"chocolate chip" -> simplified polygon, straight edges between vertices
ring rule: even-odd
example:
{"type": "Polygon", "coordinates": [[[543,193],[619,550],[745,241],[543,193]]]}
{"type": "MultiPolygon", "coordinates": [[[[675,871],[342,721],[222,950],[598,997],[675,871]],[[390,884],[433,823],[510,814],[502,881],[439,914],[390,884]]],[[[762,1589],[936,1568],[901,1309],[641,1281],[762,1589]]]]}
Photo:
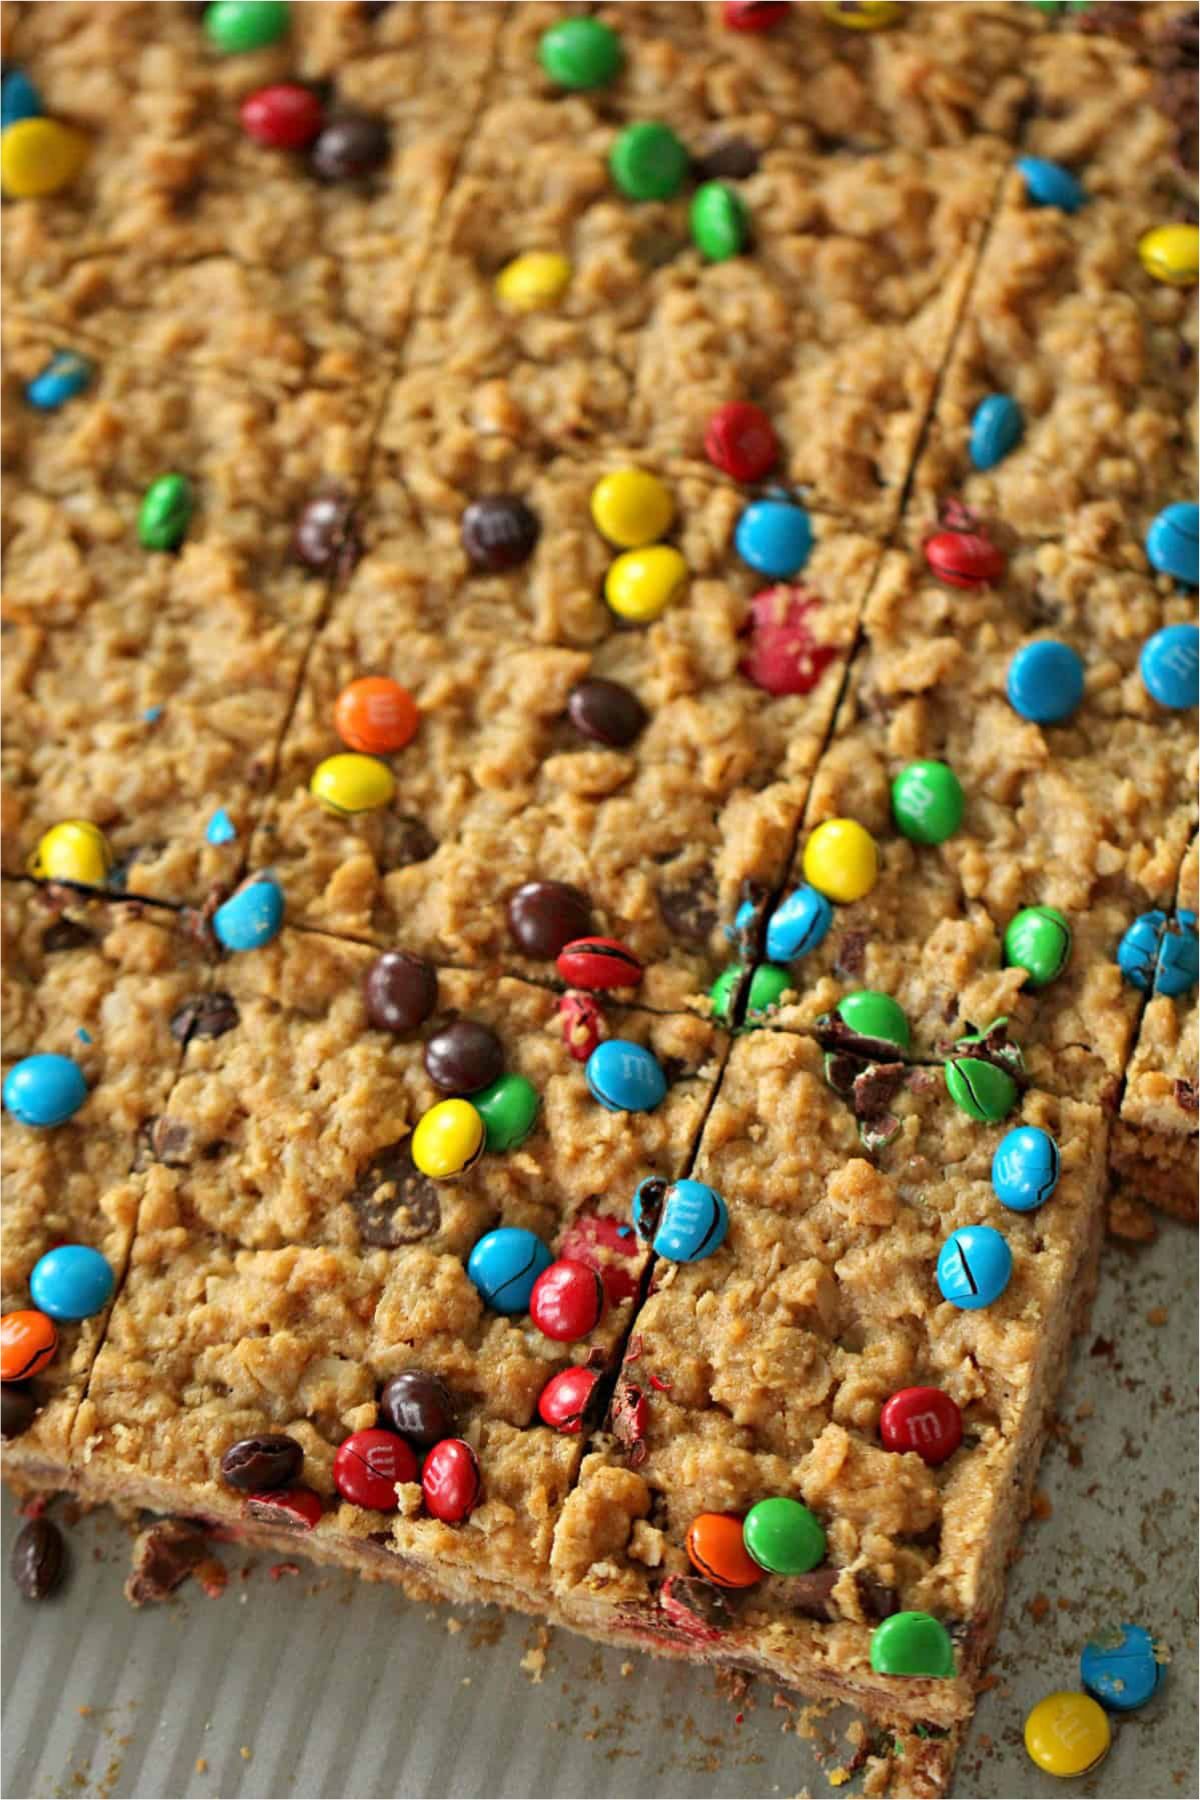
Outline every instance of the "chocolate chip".
{"type": "Polygon", "coordinates": [[[389,141],[386,125],[379,119],[361,112],[346,112],[325,125],[312,146],[311,165],[315,174],[323,180],[340,181],[358,178],[376,171],[386,163],[389,153],[389,141]]]}
{"type": "Polygon", "coordinates": [[[408,1137],[378,1152],[350,1194],[347,1202],[356,1215],[363,1242],[373,1247],[392,1248],[417,1241],[438,1231],[441,1223],[441,1204],[436,1184],[418,1171],[412,1161],[408,1137]]]}
{"type": "Polygon", "coordinates": [[[854,1576],[860,1604],[868,1617],[878,1622],[890,1617],[900,1610],[900,1601],[896,1590],[880,1582],[877,1578],[866,1572],[859,1572],[854,1576]]]}
{"type": "Polygon", "coordinates": [[[860,930],[848,930],[842,933],[837,946],[834,965],[836,973],[840,976],[854,977],[862,973],[865,962],[865,952],[868,941],[868,933],[860,930]]]}
{"type": "Polygon", "coordinates": [[[390,7],[391,0],[360,0],[360,10],[366,19],[373,21],[390,7]]]}
{"type": "Polygon", "coordinates": [[[673,262],[689,245],[689,238],[660,225],[638,234],[633,244],[633,257],[646,268],[664,267],[673,262]]]}
{"type": "Polygon", "coordinates": [[[167,1518],[159,1520],[138,1535],[132,1552],[132,1569],[123,1589],[126,1597],[134,1607],[162,1602],[208,1557],[207,1537],[201,1527],[185,1520],[167,1518]]]}
{"type": "Polygon", "coordinates": [[[720,141],[694,163],[695,179],[700,182],[715,180],[741,180],[753,175],[760,166],[760,152],[749,140],[736,135],[720,141]]]}
{"type": "Polygon", "coordinates": [[[497,1081],[504,1071],[504,1051],[496,1034],[487,1026],[473,1020],[457,1020],[435,1033],[427,1043],[424,1054],[424,1066],[432,1082],[444,1092],[461,1095],[476,1093],[497,1081]]]}
{"type": "Polygon", "coordinates": [[[1174,1082],[1174,1096],[1176,1103],[1182,1110],[1194,1114],[1198,1112],[1198,1092],[1197,1083],[1193,1080],[1179,1078],[1174,1082]]]}
{"type": "Polygon", "coordinates": [[[170,1024],[171,1034],[185,1044],[192,1039],[210,1039],[219,1037],[235,1027],[239,1020],[238,1006],[232,996],[224,992],[191,996],[171,1015],[170,1024]]]}
{"type": "Polygon", "coordinates": [[[541,530],[538,518],[523,500],[516,496],[497,495],[484,497],[471,503],[463,514],[460,530],[462,546],[474,567],[489,572],[499,572],[521,565],[533,552],[541,530]]]}
{"type": "Polygon", "coordinates": [[[27,1599],[38,1601],[48,1598],[61,1582],[65,1566],[65,1544],[61,1533],[51,1520],[39,1517],[28,1521],[18,1533],[13,1546],[10,1568],[15,1585],[27,1599]]]}
{"type": "Polygon", "coordinates": [[[437,841],[422,821],[410,815],[391,813],[384,815],[382,821],[382,839],[378,859],[379,868],[384,872],[410,866],[428,860],[437,850],[437,841]]]}
{"type": "Polygon", "coordinates": [[[191,1127],[184,1122],[162,1114],[153,1123],[150,1134],[150,1148],[156,1160],[170,1167],[186,1167],[194,1155],[194,1142],[191,1127]]]}
{"type": "Polygon", "coordinates": [[[534,881],[522,885],[509,899],[507,913],[510,932],[521,950],[531,957],[548,960],[555,958],[566,944],[587,934],[591,924],[591,904],[580,890],[569,884],[551,881],[534,881]]]}
{"type": "Polygon", "coordinates": [[[340,580],[345,578],[355,566],[361,553],[361,546],[355,534],[351,502],[343,495],[332,490],[312,497],[305,505],[296,526],[293,542],[295,557],[309,568],[322,573],[335,572],[340,580]]]}
{"type": "Polygon", "coordinates": [[[221,1458],[220,1469],[223,1480],[232,1488],[245,1492],[288,1486],[300,1472],[304,1454],[302,1446],[294,1439],[284,1433],[259,1433],[237,1441],[226,1450],[221,1458]]]}
{"type": "Polygon", "coordinates": [[[623,1379],[618,1382],[610,1407],[608,1425],[609,1430],[626,1452],[629,1465],[635,1467],[645,1460],[647,1453],[645,1442],[647,1415],[647,1404],[642,1389],[635,1383],[623,1379]]]}
{"type": "Polygon", "coordinates": [[[385,1386],[380,1397],[379,1410],[386,1425],[418,1447],[428,1448],[442,1439],[456,1436],[458,1430],[453,1400],[446,1386],[437,1376],[418,1370],[408,1370],[392,1378],[385,1386]]]}
{"type": "Polygon", "coordinates": [[[715,892],[708,875],[700,875],[684,885],[662,889],[657,896],[660,910],[669,929],[681,938],[691,942],[704,943],[717,924],[718,910],[715,892]]]}
{"type": "Polygon", "coordinates": [[[786,1595],[788,1607],[802,1616],[818,1620],[831,1621],[840,1616],[832,1598],[832,1592],[839,1575],[838,1569],[821,1567],[787,1580],[786,1595]]]}
{"type": "Polygon", "coordinates": [[[50,924],[43,933],[41,943],[42,951],[48,954],[84,947],[94,942],[93,934],[83,926],[65,917],[60,917],[50,924]]]}
{"type": "Polygon", "coordinates": [[[853,1103],[856,1116],[861,1119],[873,1119],[886,1112],[905,1082],[908,1067],[902,1062],[880,1063],[872,1062],[855,1076],[852,1089],[853,1103]]]}
{"type": "Polygon", "coordinates": [[[733,1610],[728,1597],[713,1584],[698,1577],[673,1575],[668,1577],[660,1591],[660,1607],[678,1629],[708,1640],[730,1629],[734,1622],[733,1610]]]}
{"type": "Polygon", "coordinates": [[[438,995],[437,975],[432,966],[421,958],[403,951],[390,951],[382,954],[369,966],[364,983],[364,1000],[369,1023],[376,1029],[402,1033],[415,1030],[436,1008],[438,995]]]}
{"type": "Polygon", "coordinates": [[[593,677],[580,682],[569,693],[567,707],[568,717],[579,732],[586,737],[611,747],[623,748],[633,743],[647,722],[645,710],[636,695],[623,684],[600,677],[593,677]]]}
{"type": "Polygon", "coordinates": [[[20,1436],[27,1430],[37,1412],[37,1401],[35,1395],[26,1384],[3,1383],[2,1388],[2,1408],[0,1412],[0,1434],[6,1441],[20,1436]]]}

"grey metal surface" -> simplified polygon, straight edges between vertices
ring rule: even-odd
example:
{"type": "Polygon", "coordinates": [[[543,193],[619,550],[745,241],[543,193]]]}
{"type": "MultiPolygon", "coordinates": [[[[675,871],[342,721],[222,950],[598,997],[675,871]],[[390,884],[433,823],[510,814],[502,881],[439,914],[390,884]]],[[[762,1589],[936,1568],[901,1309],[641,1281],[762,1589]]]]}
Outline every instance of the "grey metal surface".
{"type": "MultiPolygon", "coordinates": [[[[74,1574],[60,1598],[39,1608],[19,1600],[5,1575],[3,1654],[3,1791],[5,1796],[662,1796],[790,1796],[831,1792],[819,1755],[831,1769],[852,1754],[839,1720],[821,1721],[817,1742],[804,1742],[763,1683],[736,1700],[711,1677],[552,1634],[540,1683],[519,1662],[538,1642],[533,1624],[486,1613],[458,1616],[414,1606],[391,1590],[307,1569],[272,1581],[267,1558],[221,1551],[232,1577],[219,1600],[192,1590],[160,1610],[134,1614],[121,1597],[130,1540],[108,1514],[69,1526],[74,1574]]],[[[962,1797],[1196,1795],[1196,1234],[1166,1222],[1156,1244],[1133,1253],[1109,1245],[1093,1326],[1077,1348],[1060,1424],[1040,1478],[1051,1516],[1029,1524],[1010,1584],[1007,1625],[954,1789],[962,1797]],[[1145,1623],[1172,1647],[1167,1682],[1146,1711],[1118,1725],[1110,1758],[1087,1782],[1059,1784],[1032,1768],[1020,1745],[1026,1709],[1052,1688],[1076,1686],[1077,1652],[1092,1630],[1123,1618],[1145,1623]]],[[[11,1501],[5,1500],[5,1564],[14,1526],[11,1501]]]]}

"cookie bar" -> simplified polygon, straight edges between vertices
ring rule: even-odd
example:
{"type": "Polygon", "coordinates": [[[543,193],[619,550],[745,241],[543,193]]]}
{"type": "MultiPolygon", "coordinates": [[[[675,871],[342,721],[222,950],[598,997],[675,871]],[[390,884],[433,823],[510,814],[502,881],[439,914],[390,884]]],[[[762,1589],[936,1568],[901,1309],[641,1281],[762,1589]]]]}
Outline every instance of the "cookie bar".
{"type": "Polygon", "coordinates": [[[150,1137],[158,1162],[131,1182],[139,1222],[129,1270],[73,1436],[72,1481],[85,1496],[138,1503],[209,1520],[239,1535],[262,1536],[218,1471],[228,1445],[262,1430],[285,1430],[304,1446],[303,1482],[329,1503],[317,1526],[287,1547],[402,1581],[419,1591],[538,1608],[546,1599],[550,1530],[582,1454],[583,1438],[539,1423],[537,1403],[549,1377],[571,1366],[600,1372],[623,1342],[648,1254],[627,1225],[629,1194],[649,1174],[669,1179],[686,1169],[724,1057],[725,1038],[703,1019],[608,1007],[606,1032],[651,1053],[667,1077],[666,1097],[651,1111],[605,1111],[563,1039],[556,995],[522,982],[440,970],[435,1007],[418,1037],[371,1030],[364,1008],[363,982],[376,957],[368,948],[287,930],[272,946],[223,965],[211,1032],[193,1034],[179,1079],[150,1137]],[[419,1489],[401,1495],[400,1514],[338,1502],[331,1474],[336,1448],[349,1433],[375,1426],[379,1386],[409,1368],[441,1378],[453,1396],[458,1429],[479,1460],[482,1501],[461,1528],[422,1514],[419,1489]],[[531,1083],[540,1102],[536,1123],[517,1147],[488,1153],[456,1182],[433,1181],[413,1163],[412,1127],[443,1094],[428,1077],[423,1054],[432,1037],[468,1020],[494,1031],[508,1072],[531,1083]],[[596,1327],[561,1343],[543,1335],[528,1317],[494,1310],[463,1265],[479,1239],[498,1227],[519,1229],[598,1270],[606,1296],[596,1327]]]}
{"type": "MultiPolygon", "coordinates": [[[[1195,983],[1181,995],[1152,992],[1144,1011],[1138,1037],[1128,1069],[1120,1114],[1113,1127],[1112,1164],[1121,1184],[1130,1194],[1194,1222],[1197,1216],[1197,1099],[1196,1064],[1198,1020],[1195,983]]],[[[1174,917],[1190,912],[1194,933],[1197,908],[1197,847],[1193,841],[1181,873],[1174,917]]]]}
{"type": "Polygon", "coordinates": [[[392,8],[373,23],[354,4],[298,6],[283,41],[249,55],[223,56],[213,47],[194,8],[65,5],[49,20],[34,14],[18,34],[19,49],[37,65],[46,108],[84,131],[92,147],[83,171],[68,193],[6,210],[6,274],[12,303],[60,330],[115,348],[127,343],[132,315],[144,353],[243,372],[252,361],[264,378],[290,384],[363,383],[370,379],[370,340],[391,349],[402,335],[430,230],[449,185],[488,67],[503,8],[470,3],[392,8]],[[258,142],[243,128],[238,109],[256,91],[285,83],[320,83],[321,118],[344,139],[290,152],[258,142]],[[352,168],[347,129],[372,138],[352,168]]]}
{"type": "Polygon", "coordinates": [[[801,882],[808,836],[823,819],[851,816],[870,831],[878,845],[880,878],[864,898],[837,908],[823,944],[792,966],[795,994],[773,1017],[809,1029],[847,993],[863,988],[882,990],[899,1001],[909,1020],[915,1057],[936,1059],[959,1037],[1005,1016],[1038,1087],[1095,1101],[1114,1100],[1136,1028],[1141,999],[1116,966],[1117,945],[1136,912],[1170,900],[1194,819],[1194,728],[1189,713],[1171,713],[1151,699],[1137,670],[1141,647],[1162,626],[1191,619],[1193,602],[1131,572],[1118,572],[1048,544],[1016,552],[997,583],[968,591],[938,582],[920,553],[888,552],[864,610],[864,647],[853,667],[833,740],[817,768],[792,879],[801,882]],[[1085,668],[1083,702],[1062,724],[1040,725],[1016,713],[1005,690],[1008,671],[1019,648],[1046,635],[1079,650],[1085,668]],[[962,785],[965,807],[961,827],[939,844],[920,844],[901,832],[893,816],[891,784],[902,769],[924,758],[948,763],[962,785]],[[1064,912],[1075,941],[1064,970],[1048,985],[1035,989],[1025,969],[1005,962],[1004,932],[1018,911],[1041,904],[1064,912]]]}
{"type": "Polygon", "coordinates": [[[231,879],[243,859],[309,639],[319,617],[334,570],[299,559],[296,533],[314,500],[348,501],[361,480],[373,412],[371,396],[317,391],[288,397],[199,375],[187,382],[162,377],[153,366],[114,354],[96,363],[89,388],[58,413],[37,414],[21,391],[51,358],[50,340],[16,331],[9,356],[10,402],[5,408],[6,477],[15,491],[6,513],[5,622],[12,628],[4,672],[7,713],[4,750],[6,872],[22,872],[42,833],[63,818],[86,818],[104,829],[131,891],[199,904],[212,882],[231,879]],[[186,476],[192,509],[177,551],[151,550],[139,542],[139,513],[148,489],[169,470],[186,476]],[[224,808],[234,834],[210,843],[205,831],[218,808],[224,808]]]}
{"type": "Polygon", "coordinates": [[[1092,1290],[1100,1232],[1107,1124],[1097,1108],[1029,1090],[1019,1120],[1054,1135],[1062,1158],[1057,1188],[1041,1210],[1024,1216],[1001,1207],[989,1179],[999,1131],[975,1124],[954,1108],[933,1070],[911,1072],[891,1098],[900,1133],[868,1160],[850,1113],[823,1080],[821,1051],[807,1039],[762,1030],[738,1042],[706,1127],[694,1173],[723,1191],[731,1212],[727,1242],[695,1265],[657,1263],[624,1360],[609,1419],[610,1438],[588,1458],[556,1529],[552,1559],[559,1607],[578,1629],[667,1654],[764,1671],[809,1693],[861,1704],[876,1718],[905,1718],[943,1731],[966,1719],[999,1620],[1004,1572],[1029,1496],[1072,1331],[1092,1290]],[[714,1587],[684,1547],[698,1515],[742,1515],[775,1496],[804,1502],[824,1534],[807,1573],[743,1572],[736,1587],[714,1587]],[[969,1224],[999,1230],[1012,1252],[1012,1280],[983,1310],[962,1310],[940,1296],[934,1268],[948,1234],[969,1224]],[[878,1653],[878,1626],[900,1612],[932,1614],[953,1644],[953,1673],[897,1676],[878,1653]],[[888,1397],[918,1386],[935,1412],[916,1448],[885,1448],[879,1418],[888,1397]],[[948,1420],[961,1420],[962,1446],[954,1449],[948,1420]]]}
{"type": "MultiPolygon", "coordinates": [[[[141,1132],[170,1089],[182,1054],[178,1008],[204,980],[203,960],[182,933],[126,904],[71,901],[69,907],[25,882],[2,883],[4,1074],[25,1058],[44,1055],[68,1056],[82,1071],[88,1087],[86,1102],[67,1123],[43,1130],[5,1115],[3,1137],[4,1224],[2,1285],[4,1313],[29,1307],[29,1275],[39,1258],[58,1243],[79,1243],[101,1252],[118,1278],[125,1268],[135,1214],[121,1188],[138,1155],[141,1132]]],[[[28,1387],[38,1409],[31,1423],[5,1449],[5,1473],[47,1479],[62,1475],[71,1425],[102,1336],[104,1312],[77,1323],[60,1323],[55,1356],[28,1387]]]]}
{"type": "Polygon", "coordinates": [[[547,964],[524,959],[505,928],[506,897],[528,879],[569,881],[589,894],[597,928],[625,943],[648,967],[637,997],[656,1007],[674,1007],[705,991],[729,957],[725,930],[748,886],[765,893],[779,878],[836,699],[877,550],[869,538],[821,518],[803,580],[812,602],[800,623],[811,640],[810,673],[792,694],[769,694],[742,670],[755,644],[749,602],[763,580],[739,563],[726,542],[744,502],[732,490],[693,480],[668,483],[678,512],[673,537],[689,569],[688,593],[651,625],[623,625],[600,596],[614,552],[592,524],[588,499],[608,465],[559,458],[542,468],[504,443],[444,433],[445,456],[399,453],[406,436],[388,417],[377,448],[372,494],[361,518],[366,553],[316,641],[280,760],[275,800],[253,844],[252,863],[278,873],[295,921],[409,947],[437,961],[551,975],[547,964]],[[365,673],[392,675],[415,696],[422,719],[416,739],[391,759],[396,794],[388,806],[347,817],[326,810],[309,790],[314,769],[344,747],[334,729],[335,700],[347,683],[365,673]],[[520,496],[541,524],[530,559],[509,573],[474,570],[459,541],[465,508],[495,492],[520,496]],[[572,689],[593,677],[623,684],[647,715],[634,741],[618,749],[584,736],[566,716],[572,689]],[[410,492],[421,518],[403,516],[410,492]]]}

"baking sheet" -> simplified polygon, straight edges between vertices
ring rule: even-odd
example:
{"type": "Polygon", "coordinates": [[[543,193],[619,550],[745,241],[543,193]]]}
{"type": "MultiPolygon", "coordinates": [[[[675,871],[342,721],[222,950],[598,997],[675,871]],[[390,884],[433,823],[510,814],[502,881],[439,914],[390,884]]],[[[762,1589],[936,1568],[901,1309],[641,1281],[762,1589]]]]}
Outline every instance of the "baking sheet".
{"type": "MultiPolygon", "coordinates": [[[[844,1715],[818,1720],[815,1740],[799,1736],[800,1710],[780,1707],[762,1682],[738,1696],[706,1673],[615,1652],[496,1613],[423,1609],[388,1588],[309,1568],[271,1578],[269,1557],[220,1548],[231,1578],[222,1597],[210,1600],[190,1583],[170,1605],[134,1614],[120,1594],[128,1564],[129,1534],[103,1511],[68,1528],[74,1568],[58,1599],[39,1607],[21,1600],[4,1576],[2,1793],[6,1796],[663,1796],[791,1796],[832,1792],[827,1775],[852,1757],[844,1715]]],[[[1007,1618],[993,1670],[998,1684],[984,1696],[954,1784],[959,1796],[1174,1796],[1200,1793],[1196,1756],[1196,1233],[1166,1221],[1155,1244],[1132,1251],[1109,1244],[1092,1326],[1077,1346],[1059,1427],[1039,1477],[1050,1516],[1030,1522],[1010,1582],[1007,1618]],[[1171,1646],[1172,1666],[1152,1705],[1117,1726],[1113,1753],[1089,1780],[1064,1786],[1037,1772],[1020,1748],[1024,1712],[1048,1690],[1076,1685],[1078,1649],[1094,1629],[1126,1619],[1146,1624],[1171,1646]]],[[[15,1526],[14,1506],[4,1498],[5,1566],[15,1526]]]]}

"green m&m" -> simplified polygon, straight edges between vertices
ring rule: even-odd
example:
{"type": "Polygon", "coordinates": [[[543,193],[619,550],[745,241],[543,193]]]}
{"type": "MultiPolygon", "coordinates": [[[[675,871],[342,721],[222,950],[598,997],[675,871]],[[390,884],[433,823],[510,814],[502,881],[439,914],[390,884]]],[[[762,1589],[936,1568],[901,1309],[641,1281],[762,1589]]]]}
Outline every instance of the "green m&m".
{"type": "Polygon", "coordinates": [[[910,1027],[904,1011],[891,995],[872,990],[860,990],[845,997],[836,1007],[836,1014],[849,1029],[858,1036],[893,1044],[900,1050],[908,1049],[910,1041],[910,1027]]]}
{"type": "Polygon", "coordinates": [[[156,479],[145,492],[138,514],[137,529],[140,543],[147,549],[169,551],[178,547],[186,532],[192,514],[192,494],[190,484],[185,476],[177,473],[168,473],[156,479]]]}
{"type": "Polygon", "coordinates": [[[744,972],[743,965],[734,963],[724,969],[711,986],[709,993],[713,1019],[719,1024],[728,1025],[732,1022],[735,1000],[744,972]]]}
{"type": "Polygon", "coordinates": [[[964,794],[958,778],[948,765],[935,760],[921,760],[907,765],[893,780],[891,793],[893,816],[899,831],[912,841],[929,845],[939,844],[954,834],[960,827],[964,812],[964,794]]]}
{"type": "Polygon", "coordinates": [[[610,150],[609,165],[613,180],[622,193],[634,200],[666,200],[676,194],[686,179],[690,164],[688,152],[682,142],[670,128],[658,122],[642,121],[628,126],[618,135],[610,150]]]}
{"type": "Polygon", "coordinates": [[[205,32],[213,46],[223,54],[243,54],[274,44],[287,32],[289,24],[289,7],[284,0],[215,0],[204,11],[203,24],[205,32]]]}
{"type": "Polygon", "coordinates": [[[538,45],[538,58],[543,70],[549,79],[566,89],[581,91],[603,86],[613,79],[620,69],[623,57],[620,39],[610,27],[595,18],[579,17],[563,19],[543,33],[538,45]]]}
{"type": "Polygon", "coordinates": [[[750,981],[746,1011],[746,1023],[760,1022],[778,1006],[783,994],[795,985],[788,970],[772,963],[762,963],[755,968],[750,981]]]}
{"type": "Polygon", "coordinates": [[[745,247],[748,236],[748,220],[745,206],[741,198],[731,186],[721,181],[709,181],[698,188],[690,204],[689,221],[693,242],[708,261],[717,262],[736,257],[745,247]]]}
{"type": "Polygon", "coordinates": [[[916,1611],[895,1613],[876,1627],[872,1634],[870,1646],[871,1669],[877,1674],[914,1677],[953,1678],[956,1672],[953,1644],[947,1629],[930,1614],[916,1611]]]}
{"type": "Polygon", "coordinates": [[[484,1123],[486,1149],[491,1153],[514,1150],[528,1137],[535,1124],[541,1101],[536,1090],[526,1078],[514,1073],[506,1073],[482,1091],[473,1095],[471,1101],[484,1123]]]}
{"type": "Polygon", "coordinates": [[[1006,1070],[982,1059],[969,1056],[957,1056],[946,1064],[945,1075],[947,1090],[954,1103],[971,1118],[981,1123],[996,1123],[1006,1118],[1016,1104],[1019,1094],[1017,1082],[1006,1070]]]}
{"type": "Polygon", "coordinates": [[[1004,934],[1004,955],[1007,966],[1025,969],[1031,988],[1040,989],[1058,977],[1066,966],[1072,948],[1072,934],[1068,920],[1062,912],[1050,906],[1039,905],[1019,911],[1010,922],[1004,934]]]}
{"type": "Polygon", "coordinates": [[[759,1502],[749,1511],[743,1522],[743,1540],[746,1550],[759,1566],[773,1574],[788,1576],[805,1574],[822,1562],[826,1553],[826,1535],[820,1523],[809,1509],[799,1502],[786,1497],[772,1497],[759,1502]]]}

